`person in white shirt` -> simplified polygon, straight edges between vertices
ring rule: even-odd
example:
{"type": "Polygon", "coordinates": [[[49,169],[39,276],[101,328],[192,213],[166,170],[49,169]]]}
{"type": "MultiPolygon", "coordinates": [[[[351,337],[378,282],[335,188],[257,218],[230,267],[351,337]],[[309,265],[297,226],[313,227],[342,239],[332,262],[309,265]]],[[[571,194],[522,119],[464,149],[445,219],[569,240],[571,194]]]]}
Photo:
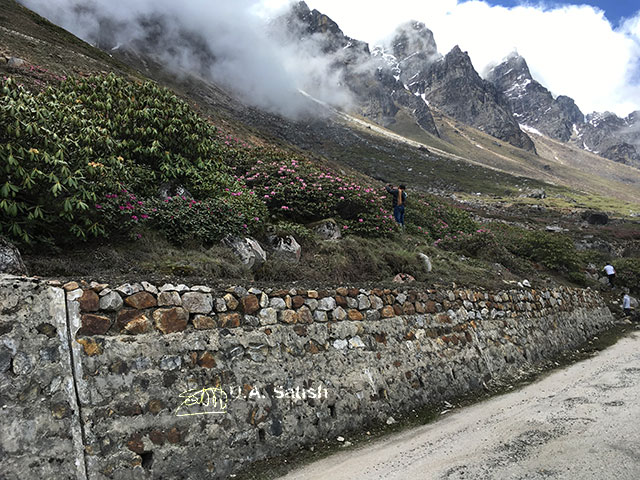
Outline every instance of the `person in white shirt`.
{"type": "Polygon", "coordinates": [[[610,285],[613,287],[614,285],[615,275],[616,273],[614,268],[611,264],[607,264],[604,268],[604,270],[608,277],[610,285]]]}
{"type": "Polygon", "coordinates": [[[623,297],[623,299],[622,304],[624,313],[627,317],[631,315],[631,301],[630,296],[626,292],[623,297]]]}

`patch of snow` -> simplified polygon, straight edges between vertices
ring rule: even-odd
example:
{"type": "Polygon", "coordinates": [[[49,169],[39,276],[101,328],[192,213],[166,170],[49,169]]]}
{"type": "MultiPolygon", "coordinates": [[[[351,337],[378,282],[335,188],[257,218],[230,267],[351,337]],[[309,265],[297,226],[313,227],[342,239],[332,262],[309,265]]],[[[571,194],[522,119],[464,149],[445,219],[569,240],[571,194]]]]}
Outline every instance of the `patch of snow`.
{"type": "Polygon", "coordinates": [[[595,154],[599,154],[599,152],[591,149],[587,146],[585,142],[583,140],[583,149],[587,151],[595,154]]]}
{"type": "Polygon", "coordinates": [[[528,133],[531,133],[542,136],[544,135],[538,130],[534,128],[523,124],[519,124],[520,128],[528,133]]]}

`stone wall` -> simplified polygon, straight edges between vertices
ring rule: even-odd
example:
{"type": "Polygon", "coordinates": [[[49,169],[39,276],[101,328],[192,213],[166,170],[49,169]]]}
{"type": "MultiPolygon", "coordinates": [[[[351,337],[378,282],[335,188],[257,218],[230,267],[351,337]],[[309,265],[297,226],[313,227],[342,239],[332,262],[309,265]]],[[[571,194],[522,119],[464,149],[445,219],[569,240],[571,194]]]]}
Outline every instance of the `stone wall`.
{"type": "MultiPolygon", "coordinates": [[[[420,406],[438,403],[483,388],[483,383],[513,378],[523,365],[551,357],[566,349],[577,346],[611,325],[613,318],[596,291],[560,288],[547,291],[517,290],[489,293],[461,289],[416,291],[339,288],[331,291],[228,288],[225,292],[202,286],[166,285],[159,287],[145,283],[121,286],[65,284],[71,347],[65,350],[74,370],[66,375],[74,379],[79,408],[77,431],[81,426],[84,454],[76,462],[92,479],[161,478],[222,478],[252,462],[373,424],[420,406]]],[[[21,375],[3,371],[3,381],[15,382],[21,375]]],[[[18,331],[2,329],[5,344],[18,331]]],[[[8,362],[15,370],[17,352],[8,362]]],[[[68,452],[74,451],[73,437],[68,442],[68,452]]],[[[50,288],[51,295],[61,295],[59,288],[50,288]]],[[[34,361],[32,369],[39,370],[41,364],[34,361]]]]}
{"type": "Polygon", "coordinates": [[[0,478],[8,480],[21,479],[45,479],[84,478],[84,459],[77,400],[71,365],[64,292],[60,289],[51,288],[44,282],[16,277],[0,277],[0,478]]]}

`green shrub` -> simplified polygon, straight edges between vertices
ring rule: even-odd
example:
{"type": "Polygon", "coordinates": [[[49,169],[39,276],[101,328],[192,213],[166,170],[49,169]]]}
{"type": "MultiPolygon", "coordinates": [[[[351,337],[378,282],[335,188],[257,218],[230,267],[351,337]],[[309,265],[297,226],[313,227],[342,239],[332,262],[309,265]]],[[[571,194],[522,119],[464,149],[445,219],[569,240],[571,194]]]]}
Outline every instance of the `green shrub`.
{"type": "Polygon", "coordinates": [[[615,259],[612,263],[616,271],[616,283],[620,285],[624,285],[637,292],[640,290],[640,258],[636,257],[631,257],[627,258],[615,259]]]}
{"type": "Polygon", "coordinates": [[[29,92],[9,78],[2,80],[0,94],[0,228],[0,233],[22,242],[49,241],[56,237],[68,237],[69,233],[81,238],[106,234],[105,222],[111,227],[116,215],[111,218],[98,208],[107,195],[117,193],[124,188],[141,198],[152,198],[164,182],[184,185],[197,199],[226,198],[235,207],[234,195],[243,195],[242,208],[260,210],[261,201],[231,174],[223,161],[231,161],[243,152],[240,146],[220,137],[219,132],[170,91],[149,82],[137,84],[112,75],[77,80],[72,78],[38,93],[29,92]]]}
{"type": "Polygon", "coordinates": [[[388,236],[398,230],[385,204],[385,196],[381,194],[381,190],[357,181],[349,176],[335,173],[311,162],[274,149],[258,149],[240,161],[236,167],[239,174],[238,180],[250,186],[267,205],[276,222],[281,221],[297,223],[307,223],[328,218],[335,218],[345,234],[354,234],[373,237],[388,236]]]}
{"type": "Polygon", "coordinates": [[[479,229],[471,233],[459,232],[456,234],[448,234],[442,239],[436,240],[435,245],[446,250],[455,251],[467,256],[492,260],[502,256],[504,252],[504,247],[500,244],[495,236],[490,230],[484,229],[479,229]]]}
{"type": "Polygon", "coordinates": [[[227,235],[243,235],[254,234],[261,231],[263,227],[266,210],[263,205],[245,201],[239,197],[220,197],[198,201],[181,197],[174,197],[169,200],[153,200],[146,203],[147,212],[151,220],[151,224],[155,229],[164,233],[168,240],[175,244],[181,244],[187,241],[194,241],[205,244],[211,244],[218,241],[227,235]]]}
{"type": "Polygon", "coordinates": [[[407,209],[406,216],[407,222],[411,227],[411,232],[423,234],[436,241],[444,239],[448,236],[450,237],[457,236],[462,233],[469,234],[478,230],[478,226],[465,211],[448,205],[434,197],[428,196],[412,195],[407,203],[407,209]]]}
{"type": "Polygon", "coordinates": [[[578,271],[581,267],[578,254],[572,239],[566,235],[542,231],[534,231],[495,223],[491,228],[500,242],[511,252],[519,257],[526,258],[540,263],[549,269],[564,272],[578,271]]]}
{"type": "Polygon", "coordinates": [[[270,233],[279,237],[292,236],[298,241],[306,243],[313,242],[314,236],[313,232],[303,225],[291,222],[281,221],[269,227],[269,233],[270,233]]]}

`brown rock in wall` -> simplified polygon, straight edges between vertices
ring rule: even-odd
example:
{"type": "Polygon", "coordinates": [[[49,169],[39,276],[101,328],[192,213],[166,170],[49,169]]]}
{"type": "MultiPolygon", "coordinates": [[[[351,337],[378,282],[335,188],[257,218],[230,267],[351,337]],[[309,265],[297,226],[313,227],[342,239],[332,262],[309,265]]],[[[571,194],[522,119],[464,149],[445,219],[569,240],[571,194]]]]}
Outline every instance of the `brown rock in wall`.
{"type": "Polygon", "coordinates": [[[242,322],[242,318],[240,314],[236,313],[229,313],[225,314],[219,314],[218,318],[219,328],[237,328],[241,326],[242,322]]]}
{"type": "Polygon", "coordinates": [[[198,363],[198,365],[202,367],[207,369],[211,369],[215,367],[216,366],[216,362],[214,357],[210,352],[206,352],[199,358],[198,363]]]}
{"type": "Polygon", "coordinates": [[[103,352],[102,345],[92,338],[81,338],[76,341],[83,346],[83,350],[87,356],[94,356],[101,355],[103,352]]]}
{"type": "Polygon", "coordinates": [[[216,323],[215,319],[209,316],[201,315],[196,315],[193,319],[193,324],[195,329],[201,330],[212,329],[216,328],[216,323]]]}
{"type": "Polygon", "coordinates": [[[425,308],[425,312],[431,314],[436,313],[437,310],[435,301],[430,300],[426,302],[425,308]]]}
{"type": "Polygon", "coordinates": [[[126,329],[126,327],[130,322],[137,321],[139,322],[141,317],[147,318],[144,312],[140,310],[125,309],[118,312],[116,319],[116,325],[121,331],[126,329]]]}
{"type": "Polygon", "coordinates": [[[403,307],[403,313],[406,315],[412,315],[416,313],[415,305],[409,302],[406,302],[403,307]]]}
{"type": "Polygon", "coordinates": [[[393,307],[389,305],[388,305],[384,307],[381,312],[382,318],[390,318],[395,316],[395,313],[393,307]]]}
{"type": "Polygon", "coordinates": [[[136,335],[139,334],[148,333],[153,330],[153,326],[151,320],[144,314],[138,316],[129,322],[125,325],[124,330],[128,333],[136,335]]]}
{"type": "Polygon", "coordinates": [[[297,323],[297,322],[299,318],[298,314],[294,311],[292,310],[285,310],[280,313],[280,319],[283,323],[292,324],[297,323]]]}
{"type": "Polygon", "coordinates": [[[111,325],[111,320],[107,317],[91,314],[85,314],[81,316],[82,327],[78,331],[78,335],[84,335],[88,336],[95,335],[104,335],[109,329],[111,325]]]}
{"type": "Polygon", "coordinates": [[[129,438],[127,442],[127,448],[138,455],[142,455],[144,452],[144,444],[142,438],[142,434],[138,433],[133,433],[129,438]]]}
{"type": "Polygon", "coordinates": [[[94,312],[99,310],[99,297],[94,290],[84,290],[83,295],[77,300],[80,306],[80,310],[86,312],[94,312]]]}
{"type": "Polygon", "coordinates": [[[292,298],[291,302],[294,309],[298,309],[303,306],[305,301],[304,297],[300,296],[301,295],[297,295],[292,298]]]}
{"type": "Polygon", "coordinates": [[[151,294],[147,292],[139,292],[130,296],[125,299],[125,304],[133,308],[137,309],[141,309],[150,308],[156,306],[157,304],[156,298],[151,294]]]}
{"type": "Polygon", "coordinates": [[[252,315],[257,312],[260,308],[259,301],[256,295],[251,294],[246,296],[241,299],[241,303],[242,309],[245,314],[252,315]]]}
{"type": "Polygon", "coordinates": [[[188,313],[182,307],[174,307],[176,308],[164,309],[158,309],[153,312],[153,316],[156,327],[159,330],[164,334],[179,332],[185,330],[188,322],[188,313]]]}
{"type": "Polygon", "coordinates": [[[345,296],[338,295],[335,297],[336,305],[345,308],[348,306],[345,296]]]}

